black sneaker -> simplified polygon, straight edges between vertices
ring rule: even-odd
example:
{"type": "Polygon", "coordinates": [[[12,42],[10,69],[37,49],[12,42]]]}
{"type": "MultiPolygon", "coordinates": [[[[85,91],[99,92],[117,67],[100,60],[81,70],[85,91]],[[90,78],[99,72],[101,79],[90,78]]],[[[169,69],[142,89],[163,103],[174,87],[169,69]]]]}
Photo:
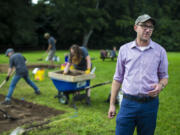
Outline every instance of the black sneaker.
{"type": "Polygon", "coordinates": [[[39,91],[35,91],[36,96],[37,95],[41,95],[41,92],[39,91]]]}
{"type": "Polygon", "coordinates": [[[0,105],[10,105],[11,103],[12,102],[8,100],[4,100],[4,101],[0,103],[0,105]]]}

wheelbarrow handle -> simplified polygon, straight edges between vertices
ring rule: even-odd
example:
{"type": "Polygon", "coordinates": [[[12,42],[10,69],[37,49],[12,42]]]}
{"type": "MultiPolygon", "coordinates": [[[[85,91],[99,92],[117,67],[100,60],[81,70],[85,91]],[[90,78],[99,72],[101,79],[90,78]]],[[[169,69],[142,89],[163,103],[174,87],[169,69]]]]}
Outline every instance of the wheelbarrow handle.
{"type": "Polygon", "coordinates": [[[92,88],[93,88],[104,85],[112,83],[112,81],[106,81],[106,82],[93,85],[94,86],[89,86],[84,89],[86,90],[92,88]]]}

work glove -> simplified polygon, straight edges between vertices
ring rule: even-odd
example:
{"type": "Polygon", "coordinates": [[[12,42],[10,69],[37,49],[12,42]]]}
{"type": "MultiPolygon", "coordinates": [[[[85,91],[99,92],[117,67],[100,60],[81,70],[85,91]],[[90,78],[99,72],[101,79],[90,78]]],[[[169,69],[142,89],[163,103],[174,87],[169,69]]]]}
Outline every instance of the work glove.
{"type": "Polygon", "coordinates": [[[85,74],[89,74],[90,73],[90,69],[87,69],[85,72],[85,74]]]}
{"type": "Polygon", "coordinates": [[[6,78],[6,82],[9,80],[10,76],[7,76],[6,78]]]}

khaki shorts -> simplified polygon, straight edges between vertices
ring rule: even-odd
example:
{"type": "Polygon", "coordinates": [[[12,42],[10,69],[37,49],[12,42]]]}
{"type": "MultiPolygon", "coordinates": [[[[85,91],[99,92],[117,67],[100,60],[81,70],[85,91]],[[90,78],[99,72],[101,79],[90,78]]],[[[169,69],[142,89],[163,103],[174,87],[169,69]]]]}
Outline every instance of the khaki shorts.
{"type": "Polygon", "coordinates": [[[55,50],[50,50],[48,54],[48,60],[52,60],[55,54],[55,50]]]}

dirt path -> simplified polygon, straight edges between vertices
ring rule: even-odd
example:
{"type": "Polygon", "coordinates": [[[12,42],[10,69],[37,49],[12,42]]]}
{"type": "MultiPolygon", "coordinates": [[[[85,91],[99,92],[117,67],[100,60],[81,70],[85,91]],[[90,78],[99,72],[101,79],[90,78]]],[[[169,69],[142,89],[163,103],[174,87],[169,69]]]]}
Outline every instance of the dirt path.
{"type": "MultiPolygon", "coordinates": [[[[56,65],[52,66],[48,64],[27,64],[27,68],[29,69],[38,68],[55,68],[59,67],[60,69],[60,65],[56,65]]],[[[5,73],[8,71],[8,66],[10,65],[6,64],[0,64],[0,73],[6,72],[5,73]]]]}
{"type": "MultiPolygon", "coordinates": [[[[56,115],[65,113],[64,111],[56,110],[52,108],[49,108],[45,106],[35,104],[21,100],[16,99],[12,99],[12,103],[13,104],[4,106],[5,105],[0,105],[0,134],[5,131],[7,131],[11,129],[15,129],[16,127],[21,126],[25,124],[29,124],[33,122],[43,121],[43,120],[56,115]],[[9,118],[6,117],[2,111],[6,112],[9,116],[9,118]]],[[[0,95],[0,102],[4,100],[5,97],[2,95],[0,95]]]]}

